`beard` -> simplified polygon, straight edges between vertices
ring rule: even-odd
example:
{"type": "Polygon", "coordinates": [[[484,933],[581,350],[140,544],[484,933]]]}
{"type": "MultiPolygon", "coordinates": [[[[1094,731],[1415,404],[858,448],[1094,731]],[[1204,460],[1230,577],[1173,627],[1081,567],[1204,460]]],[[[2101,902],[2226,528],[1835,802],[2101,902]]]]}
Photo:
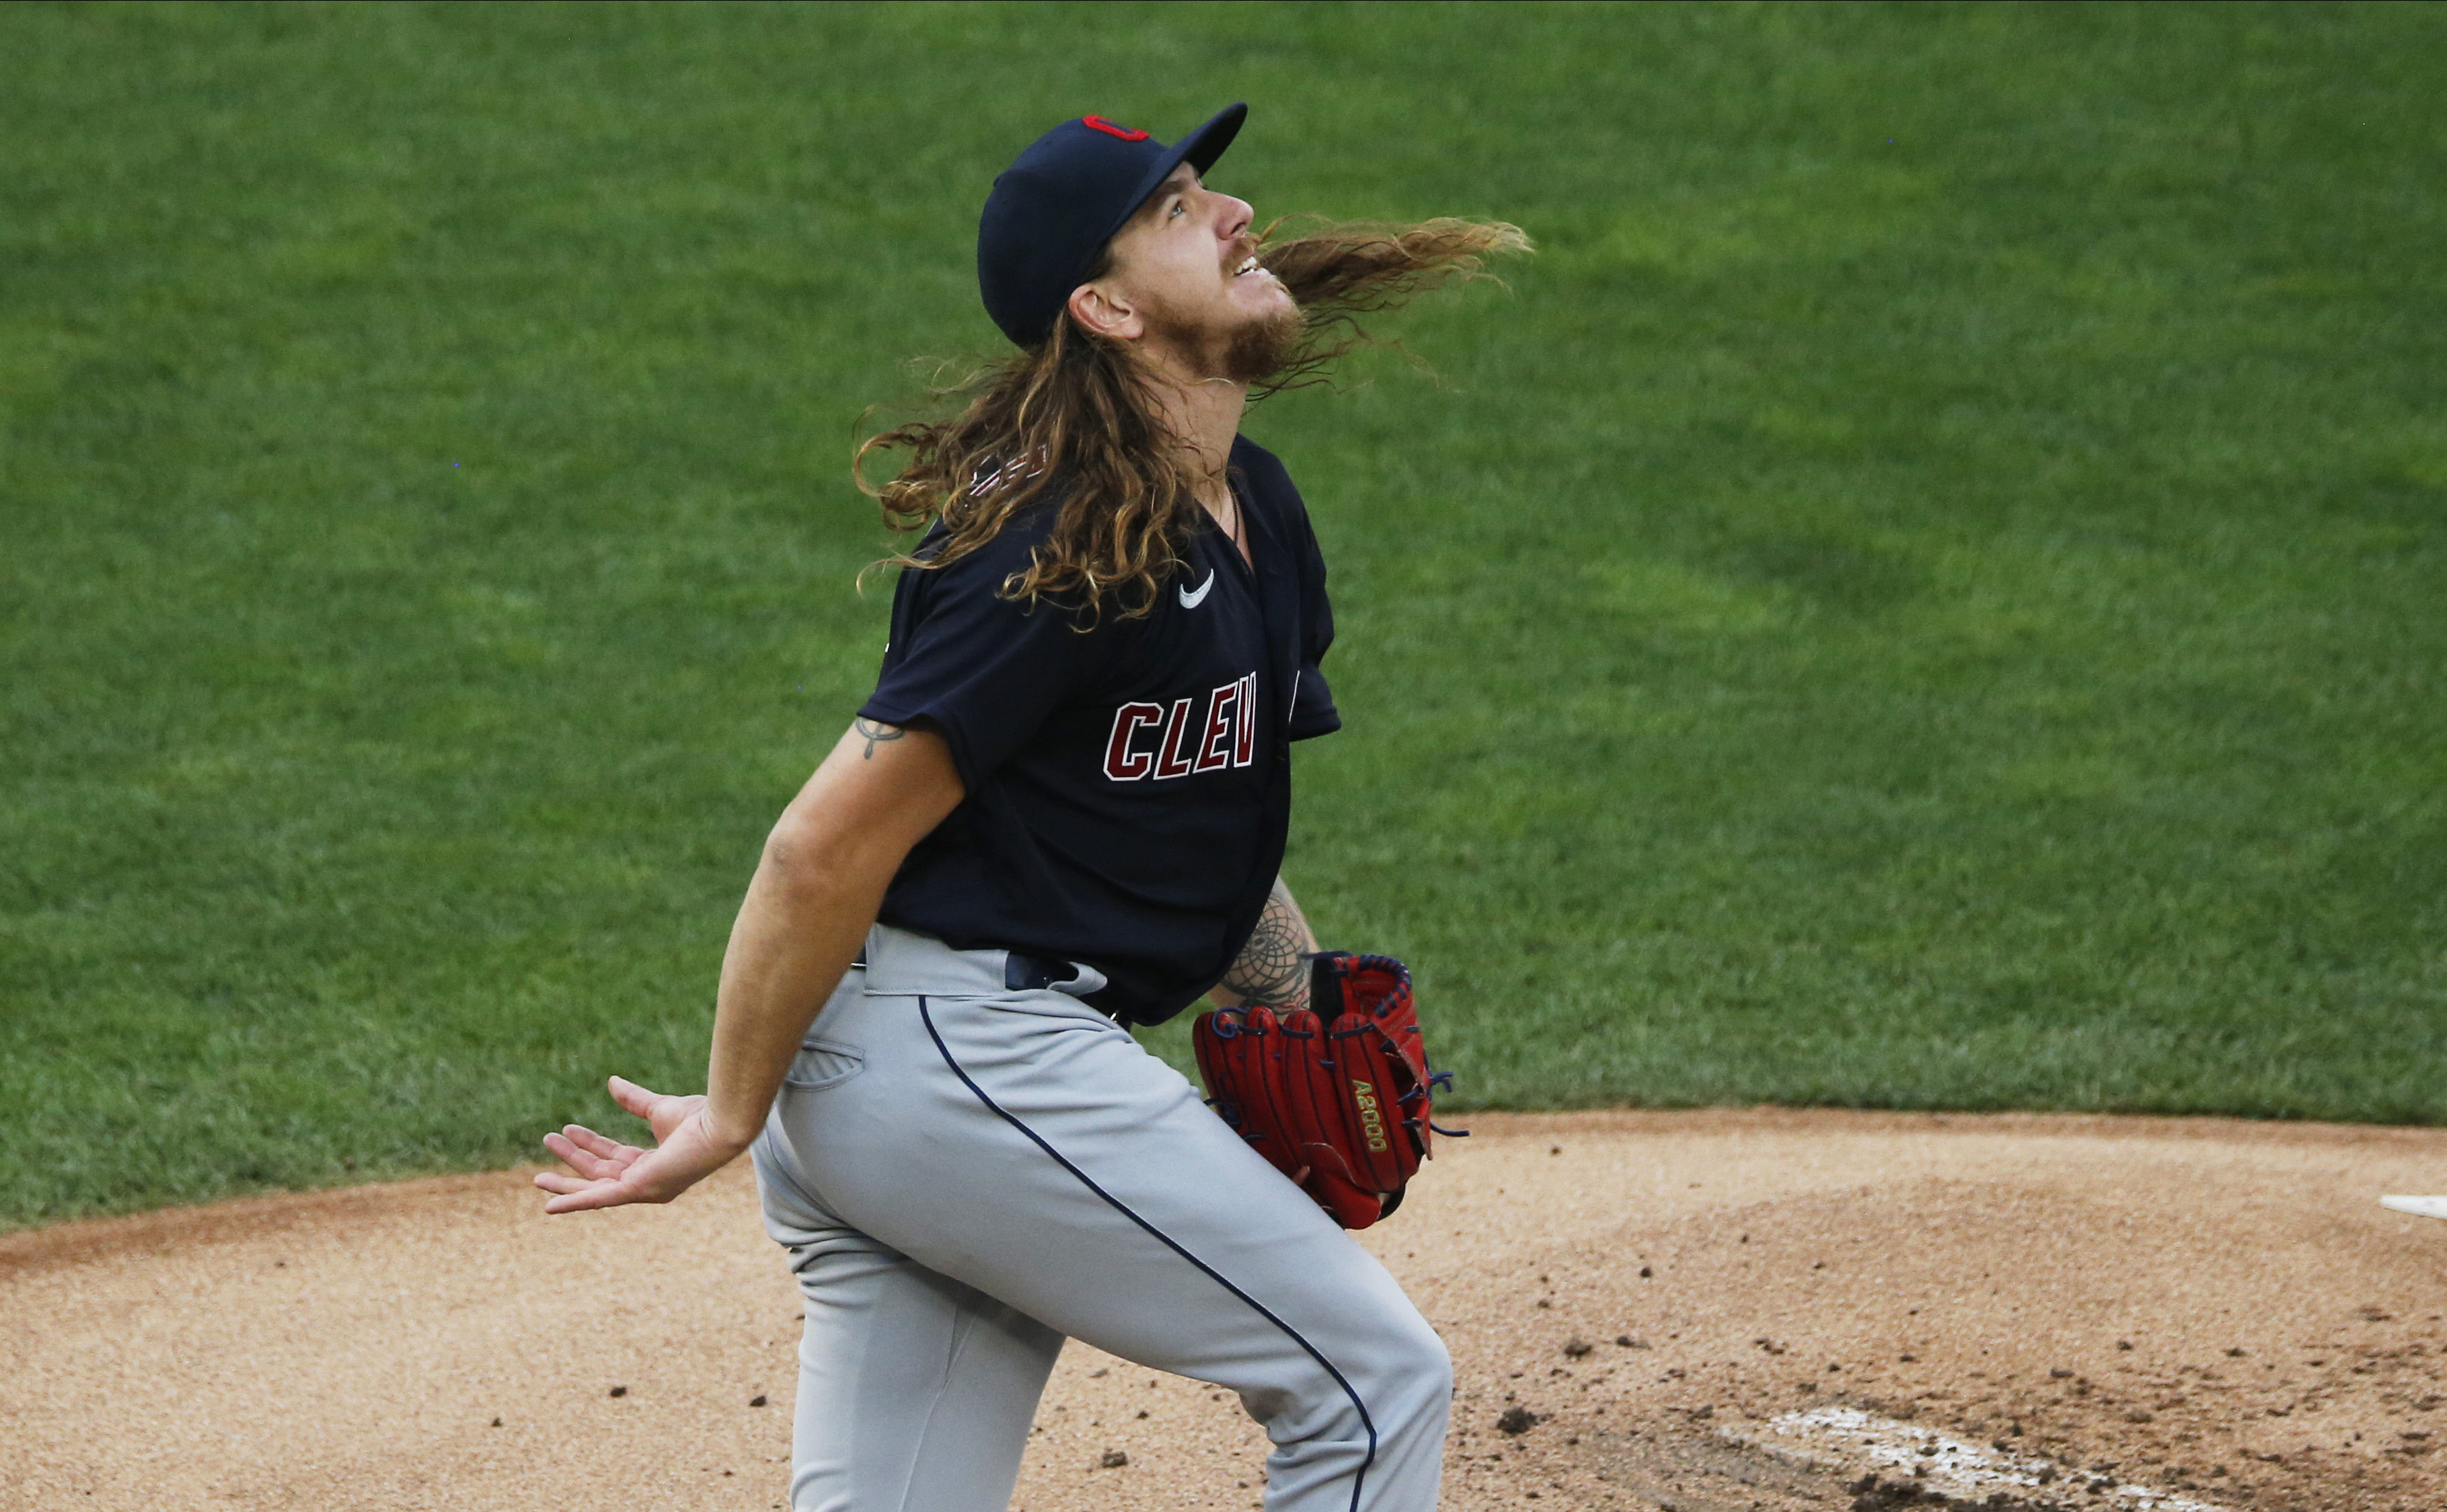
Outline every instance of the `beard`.
{"type": "Polygon", "coordinates": [[[1270,317],[1253,321],[1229,333],[1214,356],[1212,367],[1218,375],[1237,384],[1255,384],[1278,374],[1289,367],[1307,327],[1304,317],[1296,306],[1270,317]]]}
{"type": "Polygon", "coordinates": [[[1273,315],[1257,318],[1223,332],[1160,314],[1150,321],[1151,334],[1177,352],[1194,355],[1194,369],[1207,377],[1243,385],[1259,383],[1287,369],[1299,354],[1306,332],[1306,319],[1296,306],[1273,315]]]}

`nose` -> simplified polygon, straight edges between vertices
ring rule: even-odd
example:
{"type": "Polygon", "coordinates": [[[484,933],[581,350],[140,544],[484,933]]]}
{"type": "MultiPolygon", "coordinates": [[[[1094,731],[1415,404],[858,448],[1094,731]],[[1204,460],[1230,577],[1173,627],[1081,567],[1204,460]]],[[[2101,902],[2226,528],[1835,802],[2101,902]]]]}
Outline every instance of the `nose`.
{"type": "Polygon", "coordinates": [[[1219,237],[1229,242],[1246,234],[1253,222],[1254,215],[1253,206],[1228,195],[1217,195],[1219,237]]]}

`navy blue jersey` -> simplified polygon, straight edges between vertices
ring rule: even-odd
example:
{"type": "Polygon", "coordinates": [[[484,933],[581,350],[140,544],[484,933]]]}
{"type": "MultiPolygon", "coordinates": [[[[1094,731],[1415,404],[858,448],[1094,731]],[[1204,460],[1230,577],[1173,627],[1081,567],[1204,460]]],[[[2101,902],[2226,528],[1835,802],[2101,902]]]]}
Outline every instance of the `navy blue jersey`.
{"type": "Polygon", "coordinates": [[[909,854],[884,897],[880,920],[966,949],[998,948],[1093,965],[1110,982],[1091,1002],[1131,1022],[1156,1023],[1178,1012],[1218,981],[1252,931],[1280,865],[1290,808],[1289,742],[1337,729],[1339,719],[1318,668],[1333,636],[1323,564],[1299,495],[1273,454],[1240,438],[1229,459],[1252,561],[1206,519],[1148,617],[1126,620],[1111,609],[1093,622],[1053,603],[1020,604],[998,594],[1053,523],[1050,504],[1014,520],[988,545],[940,570],[902,570],[879,686],[859,713],[887,724],[931,728],[946,738],[966,792],[962,803],[909,854]]]}

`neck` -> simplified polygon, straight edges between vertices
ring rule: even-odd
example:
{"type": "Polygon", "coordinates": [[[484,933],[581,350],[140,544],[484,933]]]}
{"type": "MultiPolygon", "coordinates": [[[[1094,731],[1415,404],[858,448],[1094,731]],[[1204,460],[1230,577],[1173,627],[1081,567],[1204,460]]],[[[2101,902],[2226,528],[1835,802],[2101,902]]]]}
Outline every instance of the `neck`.
{"type": "Polygon", "coordinates": [[[1186,449],[1191,472],[1200,480],[1199,498],[1219,520],[1229,500],[1224,470],[1247,403],[1247,384],[1201,375],[1206,365],[1168,348],[1154,348],[1150,345],[1140,353],[1150,371],[1152,395],[1167,426],[1186,449]]]}

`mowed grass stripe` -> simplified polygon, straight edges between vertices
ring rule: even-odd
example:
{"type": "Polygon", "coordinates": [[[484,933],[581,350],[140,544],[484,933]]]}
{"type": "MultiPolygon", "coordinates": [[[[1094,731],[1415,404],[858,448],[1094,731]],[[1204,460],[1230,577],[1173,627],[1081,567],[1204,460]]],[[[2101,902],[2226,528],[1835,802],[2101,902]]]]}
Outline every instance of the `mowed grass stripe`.
{"type": "MultiPolygon", "coordinates": [[[[2447,904],[2447,477],[2439,33],[2419,8],[11,8],[0,30],[0,1222],[525,1159],[541,1128],[604,1116],[603,1073],[696,1086],[727,922],[770,816],[849,716],[880,653],[885,595],[851,586],[882,539],[843,471],[864,406],[919,392],[909,356],[991,353],[969,243],[985,180],[1049,121],[1090,108],[1168,135],[1243,97],[1254,121],[1216,180],[1271,211],[1511,218],[1543,249],[1487,289],[1387,322],[1435,372],[1380,354],[1345,391],[1272,401],[1249,427],[1293,464],[1329,548],[1342,639],[1328,667],[1350,728],[1304,749],[1290,878],[1333,943],[1405,954],[1467,1105],[1764,1102],[2101,1108],[2438,1121],[2447,904]]],[[[1148,1038],[1186,1065],[1183,1025],[1148,1038]]]]}

